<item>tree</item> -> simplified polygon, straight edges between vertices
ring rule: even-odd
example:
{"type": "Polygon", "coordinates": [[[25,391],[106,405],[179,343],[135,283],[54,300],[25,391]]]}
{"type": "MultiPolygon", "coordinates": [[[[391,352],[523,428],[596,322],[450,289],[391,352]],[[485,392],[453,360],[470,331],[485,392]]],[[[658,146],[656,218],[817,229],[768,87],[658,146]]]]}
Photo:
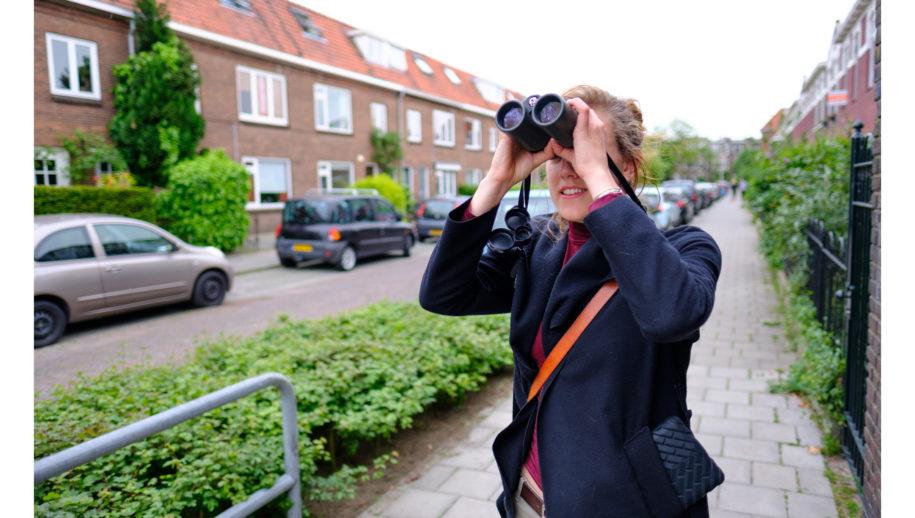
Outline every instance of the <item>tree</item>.
{"type": "Polygon", "coordinates": [[[654,147],[653,155],[649,163],[649,169],[659,182],[674,177],[687,178],[710,177],[713,173],[715,157],[706,139],[700,138],[689,124],[680,120],[674,120],[667,131],[651,136],[654,147]]]}
{"type": "Polygon", "coordinates": [[[115,66],[114,106],[116,112],[109,125],[109,133],[140,185],[151,186],[162,186],[167,182],[166,171],[179,161],[193,156],[204,131],[204,120],[195,110],[196,93],[200,80],[190,51],[167,26],[167,16],[154,0],[138,0],[135,15],[143,21],[137,25],[137,38],[140,48],[149,48],[130,57],[127,62],[115,66]]]}
{"type": "Polygon", "coordinates": [[[395,132],[383,132],[374,128],[370,136],[373,149],[372,159],[382,171],[391,175],[393,174],[396,164],[402,157],[402,151],[400,143],[400,135],[395,132]]]}

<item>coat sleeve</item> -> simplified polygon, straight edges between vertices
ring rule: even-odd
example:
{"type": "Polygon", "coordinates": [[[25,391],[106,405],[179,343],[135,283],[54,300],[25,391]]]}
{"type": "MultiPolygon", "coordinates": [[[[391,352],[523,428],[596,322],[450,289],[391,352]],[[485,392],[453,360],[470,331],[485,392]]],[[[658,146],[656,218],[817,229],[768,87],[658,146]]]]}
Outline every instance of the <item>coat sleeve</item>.
{"type": "Polygon", "coordinates": [[[465,208],[470,204],[468,199],[449,213],[441,236],[429,260],[420,286],[419,301],[424,309],[438,314],[458,316],[463,315],[505,313],[510,311],[514,292],[514,280],[505,266],[497,264],[489,255],[483,255],[483,249],[488,239],[498,210],[498,206],[479,216],[468,220],[462,220],[465,208]]]}
{"type": "Polygon", "coordinates": [[[699,329],[712,313],[716,286],[721,267],[721,253],[714,239],[701,229],[692,226],[682,227],[669,239],[656,228],[654,222],[629,197],[621,197],[593,211],[585,218],[584,223],[599,244],[619,285],[619,292],[628,303],[645,337],[656,342],[672,342],[684,339],[699,329]]]}

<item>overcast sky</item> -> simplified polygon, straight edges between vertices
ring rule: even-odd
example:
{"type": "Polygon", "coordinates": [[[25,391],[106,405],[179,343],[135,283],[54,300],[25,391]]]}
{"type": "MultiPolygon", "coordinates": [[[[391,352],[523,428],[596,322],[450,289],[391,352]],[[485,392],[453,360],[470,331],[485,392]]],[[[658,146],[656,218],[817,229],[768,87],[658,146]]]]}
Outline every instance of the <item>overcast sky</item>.
{"type": "Polygon", "coordinates": [[[525,94],[562,90],[577,83],[593,84],[619,95],[639,100],[648,130],[668,125],[674,118],[687,121],[704,137],[759,138],[759,130],[779,107],[788,107],[799,95],[802,81],[827,54],[836,19],[844,20],[855,0],[776,0],[606,1],[596,0],[526,1],[472,0],[431,1],[401,0],[352,1],[330,0],[293,0],[309,8],[525,94]]]}

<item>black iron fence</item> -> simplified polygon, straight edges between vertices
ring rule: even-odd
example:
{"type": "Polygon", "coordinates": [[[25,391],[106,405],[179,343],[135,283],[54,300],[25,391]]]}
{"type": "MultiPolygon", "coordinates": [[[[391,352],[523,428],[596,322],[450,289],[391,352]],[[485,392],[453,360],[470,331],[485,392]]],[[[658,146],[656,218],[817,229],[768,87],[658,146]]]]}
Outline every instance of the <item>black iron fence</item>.
{"type": "Polygon", "coordinates": [[[817,220],[807,221],[806,234],[811,253],[808,259],[809,273],[808,286],[815,305],[818,319],[825,329],[831,333],[837,347],[843,347],[846,363],[843,379],[845,425],[842,434],[843,452],[859,482],[863,475],[864,436],[863,432],[866,397],[868,322],[868,286],[870,262],[871,198],[872,153],[870,136],[861,134],[861,124],[857,123],[851,142],[851,167],[847,238],[825,230],[823,223],[817,220]]]}

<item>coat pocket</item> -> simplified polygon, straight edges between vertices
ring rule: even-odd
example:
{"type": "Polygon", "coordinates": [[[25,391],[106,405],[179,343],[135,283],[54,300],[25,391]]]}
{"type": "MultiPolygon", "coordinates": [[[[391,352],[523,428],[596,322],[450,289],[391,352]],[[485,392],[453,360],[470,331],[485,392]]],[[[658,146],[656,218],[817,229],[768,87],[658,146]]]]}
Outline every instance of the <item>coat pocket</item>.
{"type": "Polygon", "coordinates": [[[623,445],[623,449],[635,475],[637,484],[641,492],[645,503],[654,518],[673,518],[682,516],[685,510],[679,500],[673,486],[660,458],[649,427],[644,426],[623,445]]]}

